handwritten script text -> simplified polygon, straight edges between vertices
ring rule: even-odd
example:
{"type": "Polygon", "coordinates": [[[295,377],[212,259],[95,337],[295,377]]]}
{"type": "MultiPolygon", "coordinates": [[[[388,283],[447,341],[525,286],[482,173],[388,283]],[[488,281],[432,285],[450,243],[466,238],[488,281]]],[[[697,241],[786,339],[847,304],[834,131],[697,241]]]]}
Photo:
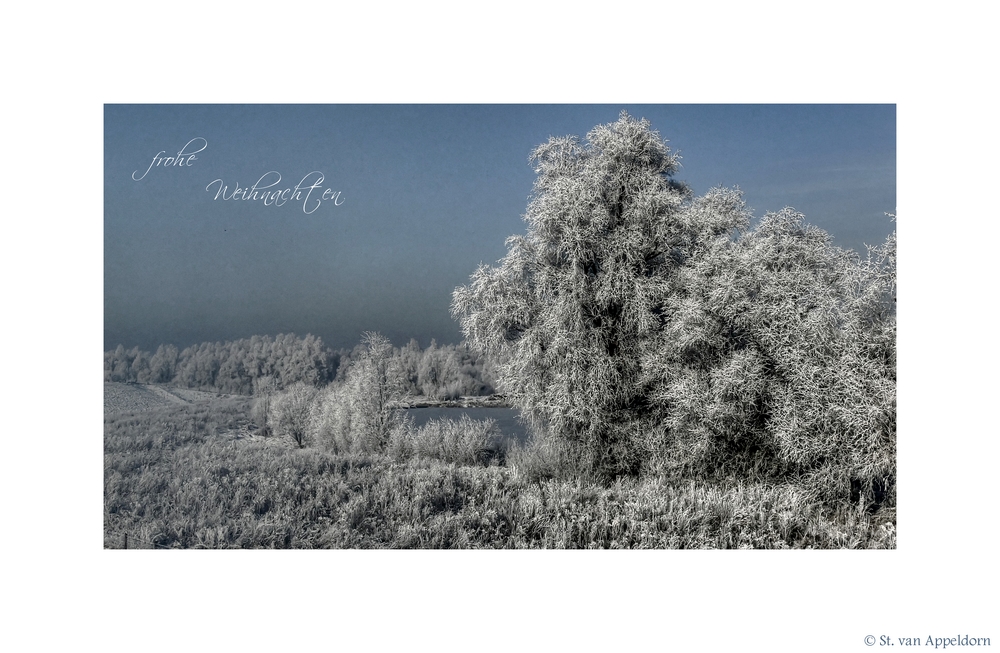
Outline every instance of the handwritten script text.
{"type": "Polygon", "coordinates": [[[146,171],[140,176],[136,177],[138,170],[134,171],[131,176],[134,181],[139,181],[143,179],[153,167],[188,167],[193,165],[193,163],[197,158],[196,154],[204,150],[207,146],[207,140],[201,137],[197,137],[192,139],[173,156],[163,157],[165,150],[159,151],[153,158],[146,171]]]}
{"type": "Polygon", "coordinates": [[[260,177],[252,186],[244,188],[236,184],[233,190],[220,179],[214,180],[207,185],[206,190],[211,193],[215,185],[215,200],[221,199],[225,201],[236,199],[246,201],[260,201],[266,206],[281,206],[289,201],[302,202],[303,213],[310,214],[315,212],[324,201],[332,201],[335,206],[339,206],[343,203],[341,192],[328,188],[319,192],[325,177],[320,171],[313,171],[304,176],[293,188],[275,189],[281,180],[281,175],[276,171],[269,171],[260,177]]]}

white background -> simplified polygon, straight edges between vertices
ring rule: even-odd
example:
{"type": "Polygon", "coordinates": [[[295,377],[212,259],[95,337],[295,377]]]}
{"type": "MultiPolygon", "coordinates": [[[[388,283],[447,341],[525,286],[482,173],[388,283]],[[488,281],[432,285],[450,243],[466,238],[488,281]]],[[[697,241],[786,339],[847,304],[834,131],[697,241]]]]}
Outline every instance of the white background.
{"type": "Polygon", "coordinates": [[[864,636],[987,636],[1000,646],[997,598],[994,393],[996,203],[995,40],[981,3],[953,2],[932,11],[897,2],[781,3],[696,3],[698,8],[618,3],[567,8],[536,0],[474,9],[460,2],[340,7],[282,3],[213,7],[203,2],[8,9],[3,47],[5,88],[3,277],[7,352],[3,489],[3,614],[0,645],[9,650],[323,650],[866,651],[864,636]],[[899,537],[896,551],[370,552],[351,551],[123,552],[102,549],[103,103],[409,102],[898,103],[899,355],[899,537]]]}

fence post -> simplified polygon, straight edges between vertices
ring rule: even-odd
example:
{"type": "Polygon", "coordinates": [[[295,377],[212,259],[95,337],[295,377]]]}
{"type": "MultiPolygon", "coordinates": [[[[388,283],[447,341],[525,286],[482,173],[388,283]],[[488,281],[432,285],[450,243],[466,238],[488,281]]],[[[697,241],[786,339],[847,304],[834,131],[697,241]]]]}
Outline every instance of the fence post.
{"type": "Polygon", "coordinates": [[[127,531],[124,535],[124,549],[128,550],[128,536],[127,531]]]}

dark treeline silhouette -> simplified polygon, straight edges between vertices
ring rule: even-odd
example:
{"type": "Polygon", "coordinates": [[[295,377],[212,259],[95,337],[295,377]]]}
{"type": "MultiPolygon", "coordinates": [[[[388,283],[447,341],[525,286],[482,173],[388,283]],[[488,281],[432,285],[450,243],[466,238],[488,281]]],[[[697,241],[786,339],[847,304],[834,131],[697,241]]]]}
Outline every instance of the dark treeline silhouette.
{"type": "MultiPolygon", "coordinates": [[[[317,387],[322,387],[342,377],[348,363],[359,356],[364,346],[359,345],[352,350],[327,348],[318,337],[310,335],[300,338],[293,334],[280,334],[276,337],[260,336],[224,342],[206,342],[179,350],[175,345],[160,345],[154,353],[120,345],[115,350],[104,352],[104,381],[152,384],[168,384],[234,394],[252,395],[255,379],[271,377],[279,389],[300,382],[317,387]]],[[[465,344],[439,346],[433,339],[428,348],[422,350],[415,339],[405,346],[393,349],[394,368],[401,377],[398,381],[406,394],[443,399],[494,393],[492,378],[482,359],[465,344]]]]}

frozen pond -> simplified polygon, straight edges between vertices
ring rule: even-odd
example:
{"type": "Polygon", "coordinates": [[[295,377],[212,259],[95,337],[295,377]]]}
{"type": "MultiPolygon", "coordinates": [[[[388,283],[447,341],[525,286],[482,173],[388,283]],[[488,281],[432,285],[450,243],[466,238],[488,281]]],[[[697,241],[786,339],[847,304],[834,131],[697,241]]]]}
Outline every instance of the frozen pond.
{"type": "Polygon", "coordinates": [[[459,420],[462,414],[468,415],[470,419],[479,420],[496,419],[499,429],[507,436],[517,440],[523,444],[528,438],[528,428],[518,420],[519,411],[515,408],[503,407],[472,407],[468,408],[448,407],[428,407],[426,408],[410,408],[404,410],[404,414],[413,418],[415,426],[420,427],[432,419],[448,419],[459,420]]]}

